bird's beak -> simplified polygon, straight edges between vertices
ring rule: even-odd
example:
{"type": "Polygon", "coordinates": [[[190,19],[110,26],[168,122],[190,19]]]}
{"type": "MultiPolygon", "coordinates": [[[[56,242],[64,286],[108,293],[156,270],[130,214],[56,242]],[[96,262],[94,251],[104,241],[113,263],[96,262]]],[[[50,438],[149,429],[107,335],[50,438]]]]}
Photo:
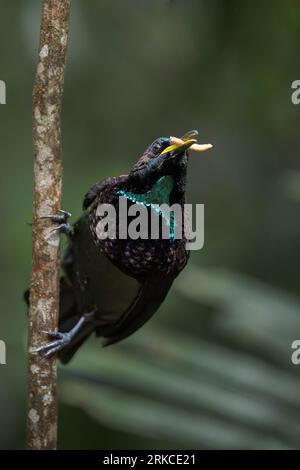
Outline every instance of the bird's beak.
{"type": "Polygon", "coordinates": [[[172,157],[177,155],[182,154],[188,149],[192,147],[192,146],[196,144],[196,139],[190,139],[186,141],[184,141],[180,139],[180,143],[178,138],[177,140],[177,137],[175,142],[173,139],[176,139],[171,136],[170,141],[171,145],[166,148],[160,155],[164,155],[172,157]]]}
{"type": "Polygon", "coordinates": [[[169,153],[169,156],[174,156],[183,153],[188,149],[193,150],[198,152],[202,152],[214,147],[210,144],[198,144],[196,138],[194,138],[198,136],[198,131],[194,130],[188,132],[180,138],[175,137],[171,136],[170,141],[171,145],[166,148],[161,154],[161,155],[169,153]]]}

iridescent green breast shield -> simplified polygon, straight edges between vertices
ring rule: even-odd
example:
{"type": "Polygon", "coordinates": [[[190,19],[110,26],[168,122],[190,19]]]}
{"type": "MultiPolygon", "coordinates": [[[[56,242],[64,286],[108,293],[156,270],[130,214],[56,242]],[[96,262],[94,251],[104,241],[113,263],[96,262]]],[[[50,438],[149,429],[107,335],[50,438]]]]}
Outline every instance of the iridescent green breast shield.
{"type": "Polygon", "coordinates": [[[174,241],[175,233],[175,220],[173,211],[169,211],[162,205],[169,205],[170,201],[170,194],[173,188],[173,178],[170,176],[163,176],[157,181],[149,191],[140,194],[126,191],[122,190],[117,191],[117,194],[124,197],[133,202],[147,207],[151,207],[154,211],[161,215],[165,222],[170,228],[170,239],[174,241]]]}

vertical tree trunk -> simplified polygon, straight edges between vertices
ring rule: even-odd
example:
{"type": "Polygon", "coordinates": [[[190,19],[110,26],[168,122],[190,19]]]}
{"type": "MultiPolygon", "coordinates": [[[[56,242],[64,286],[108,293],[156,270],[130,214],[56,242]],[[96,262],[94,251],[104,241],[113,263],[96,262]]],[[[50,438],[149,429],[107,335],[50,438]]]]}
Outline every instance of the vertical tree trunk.
{"type": "Polygon", "coordinates": [[[57,438],[56,358],[44,359],[38,354],[31,353],[31,349],[41,345],[46,339],[44,331],[56,330],[58,321],[59,299],[60,247],[59,233],[51,231],[54,223],[40,217],[58,213],[61,208],[62,173],[61,146],[61,127],[60,123],[61,103],[63,90],[70,7],[70,0],[43,0],[39,50],[39,57],[33,94],[33,138],[35,158],[34,165],[34,200],[33,233],[32,277],[30,293],[29,326],[28,395],[27,436],[27,447],[31,449],[56,449],[57,438]]]}

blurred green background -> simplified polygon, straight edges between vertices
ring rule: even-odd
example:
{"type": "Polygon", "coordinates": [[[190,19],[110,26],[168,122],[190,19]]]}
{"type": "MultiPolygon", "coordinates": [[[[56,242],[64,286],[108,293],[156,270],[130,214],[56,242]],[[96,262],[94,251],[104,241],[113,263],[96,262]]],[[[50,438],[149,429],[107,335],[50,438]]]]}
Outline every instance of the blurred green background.
{"type": "MultiPolygon", "coordinates": [[[[213,142],[214,149],[201,158],[190,158],[188,189],[189,202],[205,203],[205,245],[203,251],[193,252],[189,264],[155,317],[142,329],[119,345],[101,350],[99,341],[92,337],[68,367],[60,368],[59,447],[64,449],[125,448],[300,448],[300,366],[291,364],[291,342],[300,338],[300,182],[299,145],[300,106],[291,104],[291,82],[299,78],[300,4],[295,0],[210,0],[73,0],[63,110],[64,208],[73,212],[73,222],[80,213],[83,196],[92,184],[109,176],[126,173],[150,142],[160,135],[182,135],[186,130],[198,128],[201,142],[213,142]]],[[[7,83],[7,105],[0,105],[1,177],[1,284],[0,338],[7,343],[7,366],[0,366],[0,448],[22,448],[24,443],[26,376],[26,317],[22,294],[30,281],[31,249],[31,229],[24,223],[32,218],[32,182],[31,95],[36,65],[41,1],[37,0],[0,0],[0,79],[7,83]]]]}

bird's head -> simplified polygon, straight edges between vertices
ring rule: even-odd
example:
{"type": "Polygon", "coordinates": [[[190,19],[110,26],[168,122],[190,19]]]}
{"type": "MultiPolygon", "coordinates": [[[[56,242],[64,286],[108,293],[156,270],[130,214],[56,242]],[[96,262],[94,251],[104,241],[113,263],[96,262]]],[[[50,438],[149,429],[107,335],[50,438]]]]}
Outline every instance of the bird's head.
{"type": "Polygon", "coordinates": [[[146,150],[134,166],[128,177],[126,186],[131,190],[137,192],[144,192],[149,191],[156,182],[164,176],[168,176],[172,177],[175,185],[184,189],[188,159],[188,149],[198,152],[202,152],[211,148],[212,144],[197,144],[198,131],[194,130],[188,132],[182,138],[172,137],[161,137],[155,140],[146,150]]]}

